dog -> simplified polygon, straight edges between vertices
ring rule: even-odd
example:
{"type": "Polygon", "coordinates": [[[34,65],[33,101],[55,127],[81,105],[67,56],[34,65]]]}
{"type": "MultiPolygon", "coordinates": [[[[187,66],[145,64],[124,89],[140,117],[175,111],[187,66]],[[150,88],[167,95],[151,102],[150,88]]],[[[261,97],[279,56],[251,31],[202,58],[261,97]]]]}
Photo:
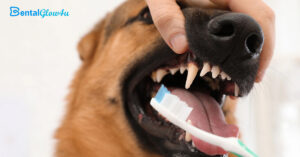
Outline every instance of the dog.
{"type": "Polygon", "coordinates": [[[82,38],[78,45],[79,54],[82,64],[71,85],[66,114],[56,134],[57,143],[55,156],[60,157],[190,157],[217,157],[228,156],[221,149],[209,145],[192,137],[179,128],[170,123],[156,112],[149,104],[150,100],[155,94],[162,83],[179,95],[188,95],[203,103],[205,107],[213,106],[218,108],[211,110],[219,110],[224,104],[222,113],[218,111],[211,111],[204,107],[207,115],[195,115],[192,123],[205,130],[221,136],[237,136],[238,128],[231,124],[236,124],[234,116],[235,100],[227,98],[230,97],[247,95],[252,89],[259,64],[259,58],[263,43],[263,33],[257,22],[247,15],[221,10],[197,8],[178,2],[185,17],[185,26],[189,47],[187,52],[180,55],[173,52],[165,43],[153,23],[152,18],[146,3],[142,0],[128,0],[104,18],[86,35],[82,38]],[[199,116],[206,120],[207,126],[198,123],[199,116]],[[211,126],[213,120],[217,122],[219,126],[211,126]],[[223,122],[225,116],[227,123],[223,122]],[[228,129],[230,133],[225,133],[228,129]]]}

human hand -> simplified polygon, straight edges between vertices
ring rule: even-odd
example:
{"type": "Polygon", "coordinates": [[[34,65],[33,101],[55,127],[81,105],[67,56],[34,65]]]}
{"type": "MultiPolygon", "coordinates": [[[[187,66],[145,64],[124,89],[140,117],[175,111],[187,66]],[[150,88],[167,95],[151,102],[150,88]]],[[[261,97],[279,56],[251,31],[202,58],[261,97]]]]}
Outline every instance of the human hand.
{"type": "MultiPolygon", "coordinates": [[[[260,25],[264,33],[265,39],[262,52],[260,58],[260,64],[258,72],[256,79],[256,82],[261,82],[265,72],[269,64],[273,54],[274,49],[275,37],[275,16],[273,10],[266,4],[261,0],[184,0],[184,2],[190,5],[202,7],[207,8],[227,8],[234,12],[239,12],[247,14],[255,19],[260,25]]],[[[165,41],[175,53],[182,54],[187,50],[188,46],[184,26],[184,17],[180,9],[175,0],[146,0],[148,5],[155,25],[165,41]]]]}

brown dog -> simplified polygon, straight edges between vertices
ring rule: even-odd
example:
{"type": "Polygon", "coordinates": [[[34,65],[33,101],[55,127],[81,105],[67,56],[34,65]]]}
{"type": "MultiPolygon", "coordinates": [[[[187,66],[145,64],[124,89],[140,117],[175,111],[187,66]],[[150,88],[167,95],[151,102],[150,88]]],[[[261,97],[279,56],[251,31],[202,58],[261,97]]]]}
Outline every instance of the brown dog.
{"type": "MultiPolygon", "coordinates": [[[[164,84],[173,91],[177,91],[179,96],[186,94],[200,101],[208,101],[211,106],[222,106],[224,95],[244,96],[252,89],[257,69],[263,38],[261,30],[255,21],[246,15],[217,10],[206,10],[198,8],[193,8],[180,4],[186,19],[186,28],[189,45],[189,51],[182,55],[176,55],[164,42],[153,24],[148,8],[143,0],[128,0],[113,12],[109,14],[89,33],[80,41],[78,48],[82,64],[73,81],[68,99],[67,113],[62,124],[55,135],[58,140],[56,156],[61,157],[148,157],[161,156],[188,157],[195,156],[199,157],[224,156],[219,151],[210,149],[215,148],[205,144],[207,148],[199,146],[200,141],[193,139],[193,143],[186,133],[165,120],[152,109],[149,104],[150,99],[156,92],[160,84],[164,84]],[[195,74],[205,73],[205,69],[209,71],[202,77],[195,74]],[[181,73],[175,72],[180,69],[181,73]]],[[[202,117],[209,119],[206,127],[202,124],[196,125],[221,136],[228,136],[225,131],[237,132],[234,127],[225,123],[223,113],[206,109],[202,117]],[[217,121],[219,126],[212,126],[212,120],[217,121]]],[[[233,116],[234,106],[225,106],[223,111],[229,123],[236,123],[233,116]]],[[[191,118],[197,118],[200,114],[191,118]]],[[[208,106],[203,103],[204,108],[208,106]]]]}

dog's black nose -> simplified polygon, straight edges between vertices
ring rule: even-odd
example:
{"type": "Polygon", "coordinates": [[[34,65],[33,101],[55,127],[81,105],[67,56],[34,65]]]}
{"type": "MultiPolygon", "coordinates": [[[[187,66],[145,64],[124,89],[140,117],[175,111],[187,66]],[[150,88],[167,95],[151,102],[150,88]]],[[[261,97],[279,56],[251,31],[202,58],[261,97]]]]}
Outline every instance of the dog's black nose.
{"type": "Polygon", "coordinates": [[[209,21],[207,27],[209,33],[215,38],[212,38],[218,42],[222,42],[227,44],[231,44],[240,45],[240,51],[243,51],[252,54],[260,53],[263,43],[263,38],[260,27],[257,24],[252,18],[244,14],[234,13],[225,13],[227,14],[220,15],[213,18],[209,21]]]}
{"type": "Polygon", "coordinates": [[[247,64],[247,66],[251,66],[253,64],[258,64],[258,58],[259,58],[263,43],[263,35],[262,30],[258,23],[254,19],[249,16],[245,14],[218,10],[209,10],[193,8],[189,8],[183,10],[186,20],[185,24],[190,51],[191,50],[199,60],[205,61],[209,61],[212,65],[220,65],[225,66],[229,64],[231,65],[235,64],[235,66],[241,66],[241,64],[247,64]]]}
{"type": "Polygon", "coordinates": [[[260,53],[261,53],[264,39],[262,30],[258,23],[254,19],[247,15],[241,13],[237,13],[221,10],[194,8],[185,8],[182,10],[185,17],[185,26],[189,47],[189,51],[191,54],[193,60],[200,65],[207,61],[212,66],[219,66],[221,70],[228,74],[232,79],[233,81],[238,83],[242,95],[249,92],[253,85],[259,67],[260,53]]]}

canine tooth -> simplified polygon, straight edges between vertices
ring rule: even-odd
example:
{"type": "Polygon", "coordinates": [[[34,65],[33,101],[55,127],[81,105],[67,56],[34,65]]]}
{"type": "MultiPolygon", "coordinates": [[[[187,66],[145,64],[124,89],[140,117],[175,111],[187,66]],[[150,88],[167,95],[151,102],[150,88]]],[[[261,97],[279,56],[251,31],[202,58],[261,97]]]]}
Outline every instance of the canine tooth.
{"type": "Polygon", "coordinates": [[[156,79],[158,83],[161,82],[161,81],[166,74],[168,74],[168,72],[166,70],[162,69],[158,69],[156,72],[156,79]]]}
{"type": "Polygon", "coordinates": [[[208,62],[204,62],[203,65],[203,67],[200,73],[201,78],[202,77],[208,72],[211,70],[211,67],[208,62]]]}
{"type": "Polygon", "coordinates": [[[180,69],[178,68],[173,68],[169,69],[170,73],[173,75],[180,69]]]}
{"type": "Polygon", "coordinates": [[[198,69],[197,65],[196,65],[193,63],[189,63],[188,66],[188,73],[185,86],[186,89],[189,89],[195,78],[198,72],[198,69]]]}
{"type": "Polygon", "coordinates": [[[219,75],[220,71],[220,68],[217,66],[213,66],[211,70],[212,74],[212,77],[215,78],[219,75]]]}
{"type": "Polygon", "coordinates": [[[154,82],[158,82],[156,80],[156,71],[154,72],[152,72],[151,77],[154,82]]]}
{"type": "Polygon", "coordinates": [[[237,84],[235,82],[235,86],[234,95],[237,97],[239,93],[239,88],[237,84]]]}
{"type": "Polygon", "coordinates": [[[180,65],[180,73],[183,74],[186,69],[186,67],[182,65],[181,67],[180,65]]]}
{"type": "MultiPolygon", "coordinates": [[[[186,132],[185,139],[186,142],[190,142],[192,139],[192,135],[190,133],[186,132]]],[[[187,123],[192,124],[191,120],[188,120],[187,123]]]]}
{"type": "Polygon", "coordinates": [[[192,146],[195,147],[194,141],[193,143],[192,141],[192,146]]]}
{"type": "Polygon", "coordinates": [[[221,77],[222,80],[226,79],[228,75],[224,72],[223,71],[220,73],[221,77]]]}

